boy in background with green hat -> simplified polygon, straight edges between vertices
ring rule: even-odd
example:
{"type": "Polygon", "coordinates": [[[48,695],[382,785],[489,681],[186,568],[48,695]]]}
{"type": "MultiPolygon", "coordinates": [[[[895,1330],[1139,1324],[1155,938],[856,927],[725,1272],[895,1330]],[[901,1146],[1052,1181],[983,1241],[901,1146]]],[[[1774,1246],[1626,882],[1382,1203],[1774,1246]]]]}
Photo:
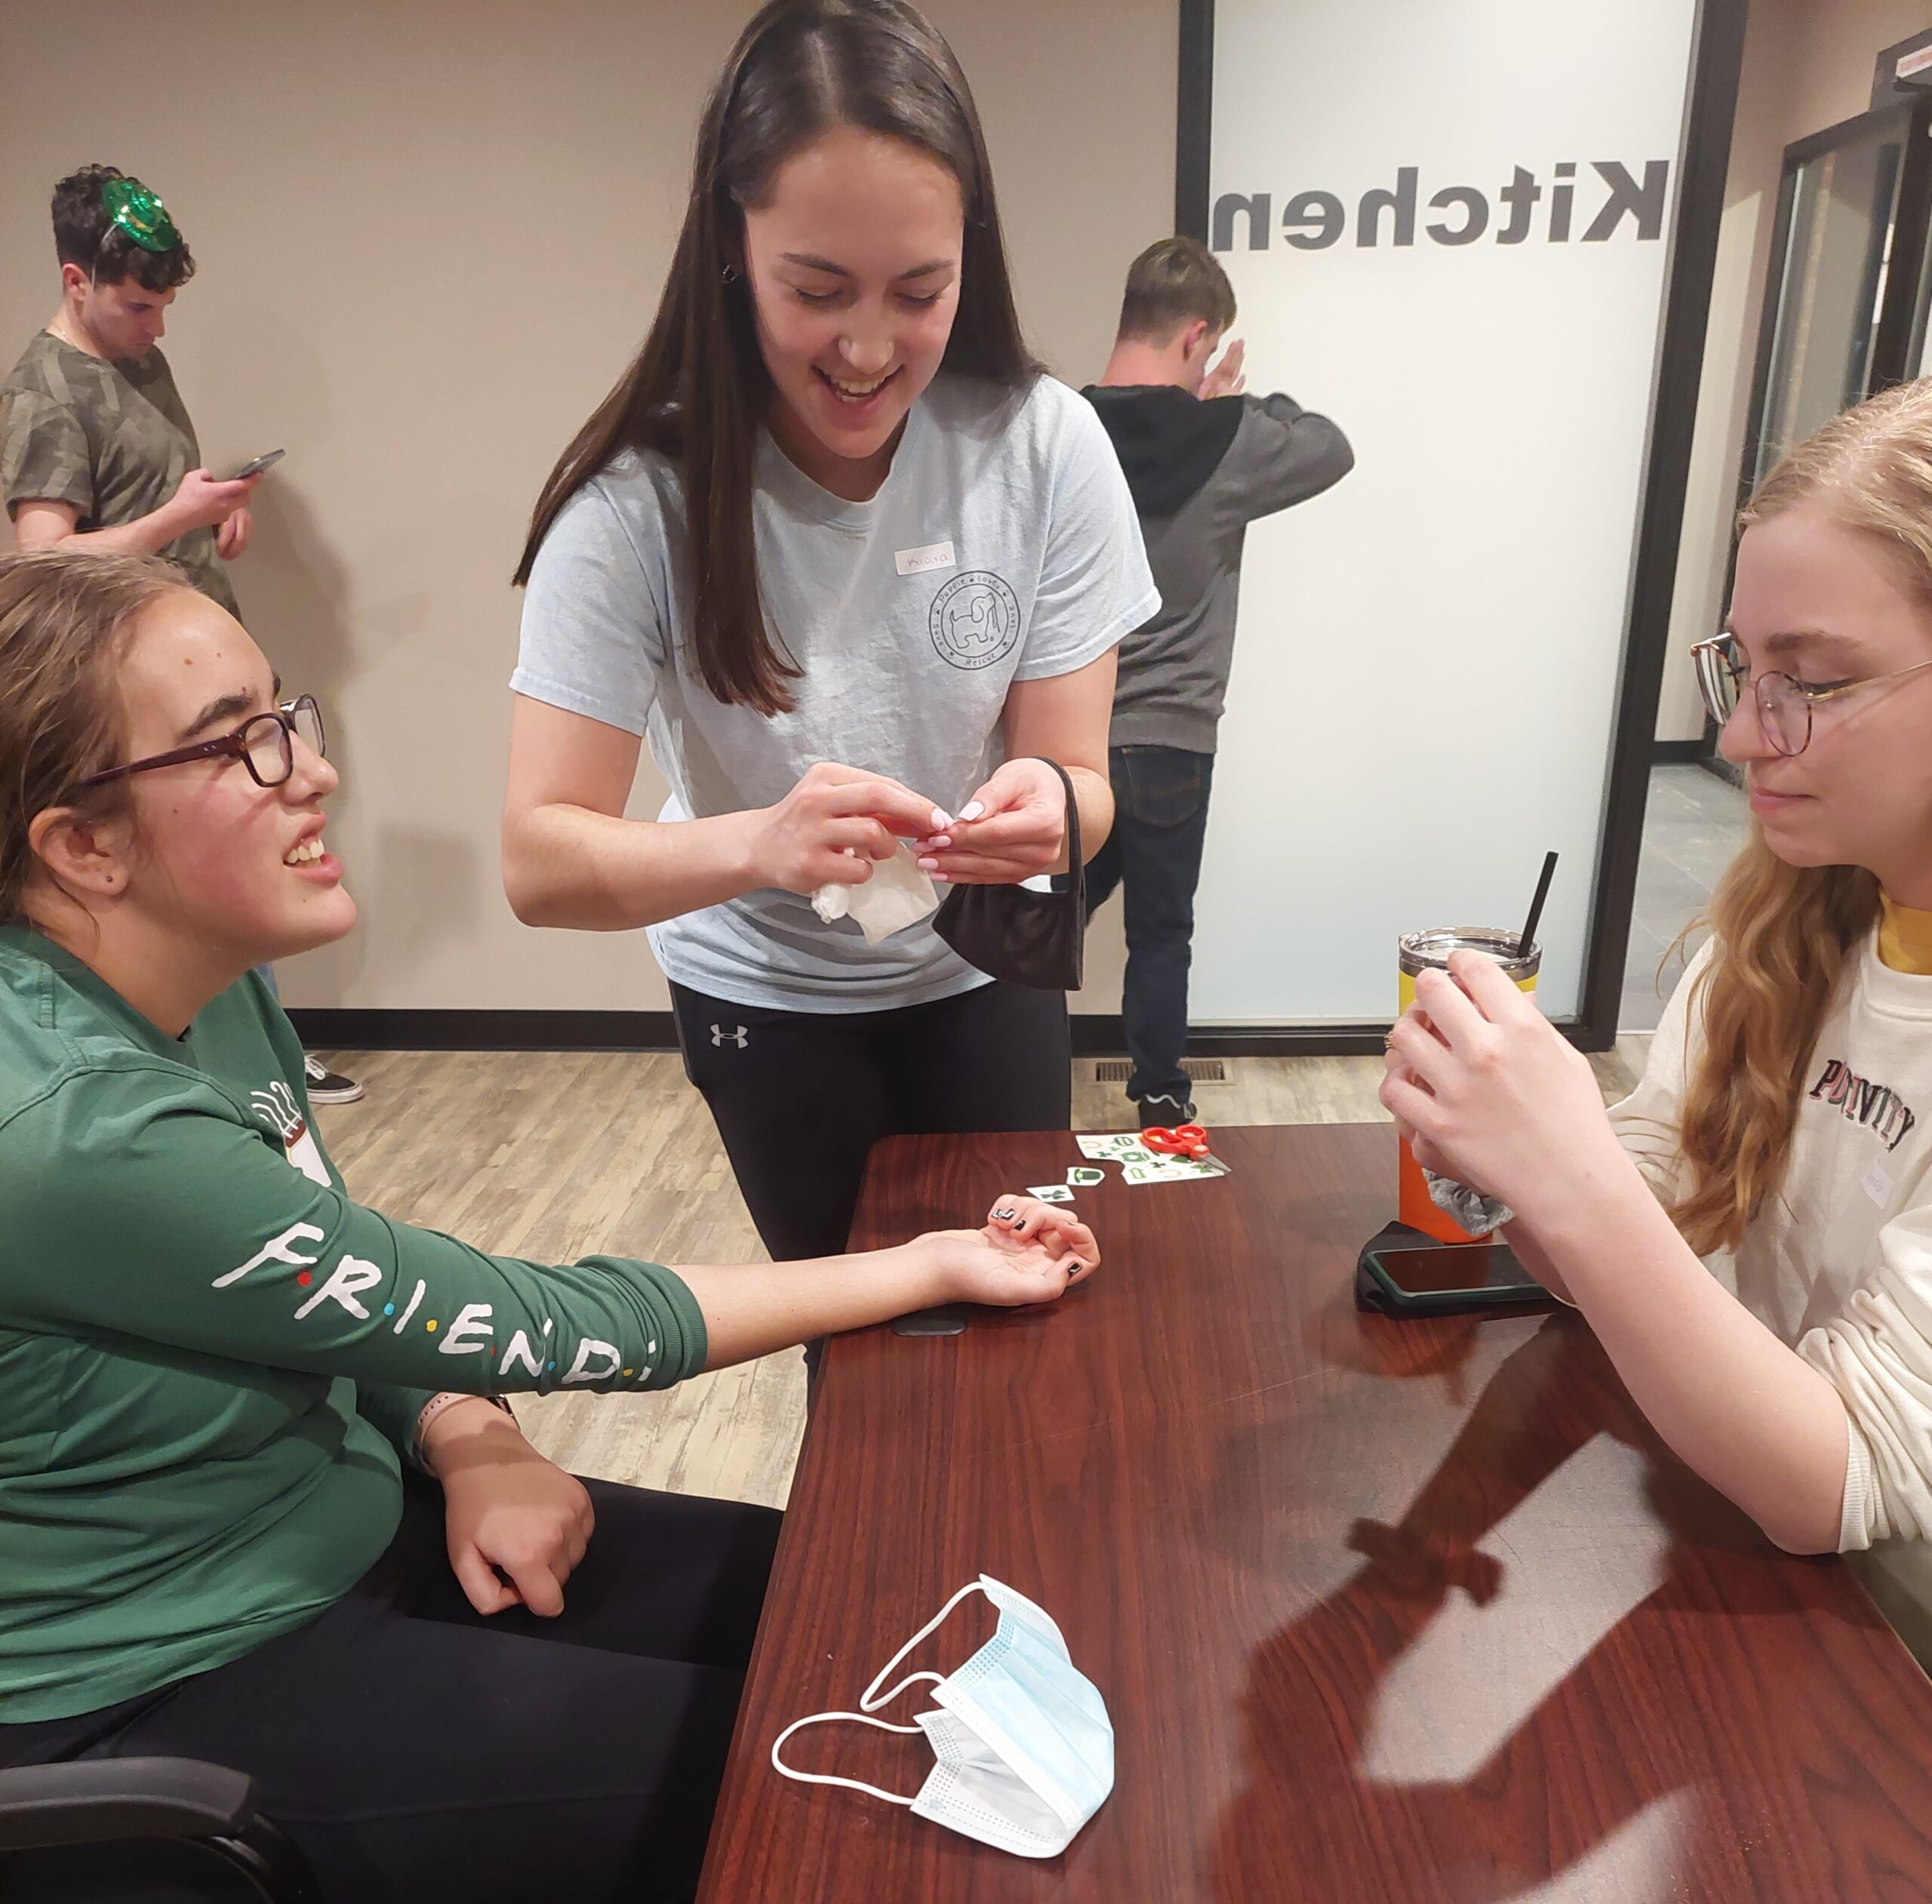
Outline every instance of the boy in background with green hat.
{"type": "MultiPolygon", "coordinates": [[[[0,491],[23,550],[55,546],[163,555],[177,564],[195,587],[240,619],[236,599],[223,566],[245,550],[253,530],[248,503],[260,478],[220,481],[203,464],[192,426],[159,345],[168,309],[195,269],[193,258],[160,198],[112,166],[89,165],[61,180],[54,189],[52,217],[63,290],[60,306],[0,385],[0,491]]],[[[361,1086],[309,1060],[308,1093],[317,1102],[348,1102],[362,1096],[361,1086]]]]}
{"type": "Polygon", "coordinates": [[[223,483],[202,466],[193,429],[158,344],[168,308],[195,269],[192,256],[157,198],[114,168],[92,165],[63,179],[54,190],[53,221],[62,283],[61,306],[0,385],[0,483],[20,546],[25,550],[57,545],[116,552],[165,555],[180,565],[195,586],[233,614],[237,602],[223,566],[245,547],[251,528],[247,504],[259,478],[223,483]]]}

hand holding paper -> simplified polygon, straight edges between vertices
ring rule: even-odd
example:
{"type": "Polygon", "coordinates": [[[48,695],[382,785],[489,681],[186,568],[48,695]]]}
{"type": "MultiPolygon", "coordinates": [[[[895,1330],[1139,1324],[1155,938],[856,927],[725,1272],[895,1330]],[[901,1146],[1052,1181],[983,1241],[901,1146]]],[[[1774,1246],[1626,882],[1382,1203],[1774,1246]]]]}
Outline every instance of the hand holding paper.
{"type": "Polygon", "coordinates": [[[888,777],[829,761],[814,765],[776,804],[747,816],[752,829],[747,844],[753,884],[808,895],[829,884],[861,884],[870,877],[870,863],[889,860],[898,850],[899,839],[928,837],[945,817],[931,802],[888,777]]]}
{"type": "Polygon", "coordinates": [[[909,851],[901,844],[890,858],[873,863],[869,877],[857,884],[829,882],[813,895],[813,906],[819,918],[828,924],[850,915],[861,927],[869,945],[874,945],[933,913],[940,900],[930,878],[915,864],[909,851]]]}
{"type": "Polygon", "coordinates": [[[1245,388],[1244,340],[1238,338],[1229,342],[1219,360],[1204,377],[1196,394],[1202,401],[1241,394],[1245,388]]]}

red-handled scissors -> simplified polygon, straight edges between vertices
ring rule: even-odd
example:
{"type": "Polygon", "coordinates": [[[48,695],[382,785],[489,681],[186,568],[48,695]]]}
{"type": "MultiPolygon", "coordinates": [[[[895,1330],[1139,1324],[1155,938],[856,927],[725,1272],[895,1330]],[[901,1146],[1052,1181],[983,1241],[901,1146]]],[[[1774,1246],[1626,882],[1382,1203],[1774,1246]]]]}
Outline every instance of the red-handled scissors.
{"type": "Polygon", "coordinates": [[[1214,1173],[1228,1174],[1229,1167],[1214,1155],[1208,1146],[1207,1130],[1199,1124],[1189,1123],[1172,1127],[1155,1127],[1144,1130],[1141,1134],[1143,1144],[1158,1155],[1182,1158],[1208,1167],[1214,1173]]]}
{"type": "Polygon", "coordinates": [[[1155,1127],[1143,1130],[1140,1138],[1147,1148],[1158,1153],[1204,1160],[1211,1158],[1206,1130],[1198,1124],[1185,1124],[1173,1127],[1155,1127]]]}

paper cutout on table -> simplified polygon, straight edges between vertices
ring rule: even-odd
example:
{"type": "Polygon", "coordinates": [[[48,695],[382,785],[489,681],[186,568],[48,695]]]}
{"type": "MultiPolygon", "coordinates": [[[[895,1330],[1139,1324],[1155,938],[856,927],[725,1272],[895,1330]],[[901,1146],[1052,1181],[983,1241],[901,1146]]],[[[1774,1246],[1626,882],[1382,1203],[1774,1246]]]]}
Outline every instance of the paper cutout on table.
{"type": "Polygon", "coordinates": [[[1075,1140],[1083,1156],[1093,1160],[1124,1162],[1152,1161],[1152,1155],[1142,1143],[1138,1133],[1133,1132],[1080,1134],[1075,1140]]]}
{"type": "Polygon", "coordinates": [[[1077,1187],[1097,1186],[1105,1181],[1105,1172],[1097,1167],[1075,1166],[1069,1169],[1066,1180],[1067,1185],[1077,1187]]]}
{"type": "Polygon", "coordinates": [[[936,912],[940,901],[932,881],[919,867],[906,844],[902,841],[891,859],[874,863],[871,879],[856,884],[829,884],[814,893],[811,903],[820,919],[828,924],[848,916],[860,926],[869,945],[875,945],[936,912]]]}
{"type": "Polygon", "coordinates": [[[1048,1203],[1072,1203],[1074,1200],[1073,1192],[1064,1185],[1055,1184],[1029,1188],[1026,1194],[1037,1201],[1048,1203]]]}
{"type": "Polygon", "coordinates": [[[1184,1158],[1172,1158],[1155,1161],[1128,1163],[1123,1170],[1124,1180],[1131,1185],[1212,1179],[1227,1173],[1223,1167],[1202,1161],[1184,1158]]]}

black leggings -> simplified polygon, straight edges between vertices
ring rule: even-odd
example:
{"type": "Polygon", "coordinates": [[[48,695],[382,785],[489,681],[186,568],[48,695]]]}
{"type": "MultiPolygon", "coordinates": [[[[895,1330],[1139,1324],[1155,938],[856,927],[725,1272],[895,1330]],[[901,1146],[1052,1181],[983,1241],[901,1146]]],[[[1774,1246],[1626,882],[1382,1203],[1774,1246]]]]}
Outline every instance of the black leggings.
{"type": "MultiPolygon", "coordinates": [[[[471,1904],[685,1899],[694,1893],[781,1518],[773,1509],[589,1481],[596,1525],[584,1560],[566,1584],[565,1612],[548,1621],[514,1608],[485,1619],[470,1609],[446,1559],[440,1489],[411,1475],[399,1532],[384,1555],[342,1600],[308,1626],[267,1641],[242,1659],[159,1691],[77,1718],[0,1727],[0,1764],[106,1756],[186,1755],[240,1768],[255,1779],[260,1807],[307,1856],[328,1904],[389,1904],[446,1897],[471,1904]]],[[[9,1900],[203,1896],[186,1859],[174,1869],[158,1847],[140,1853],[140,1887],[90,1883],[85,1852],[35,1853],[0,1862],[0,1896],[9,1900]]]]}
{"type": "MultiPolygon", "coordinates": [[[[735,1005],[673,985],[673,1007],[688,1075],[706,1100],[760,1238],[774,1260],[819,1257],[844,1251],[866,1155],[880,1138],[902,1133],[1067,1130],[1071,1121],[1070,1035],[1065,994],[992,983],[953,998],[894,1010],[859,1014],[816,1014],[735,1005]]],[[[973,1227],[980,1213],[961,1211],[955,1221],[973,1227]]]]}

